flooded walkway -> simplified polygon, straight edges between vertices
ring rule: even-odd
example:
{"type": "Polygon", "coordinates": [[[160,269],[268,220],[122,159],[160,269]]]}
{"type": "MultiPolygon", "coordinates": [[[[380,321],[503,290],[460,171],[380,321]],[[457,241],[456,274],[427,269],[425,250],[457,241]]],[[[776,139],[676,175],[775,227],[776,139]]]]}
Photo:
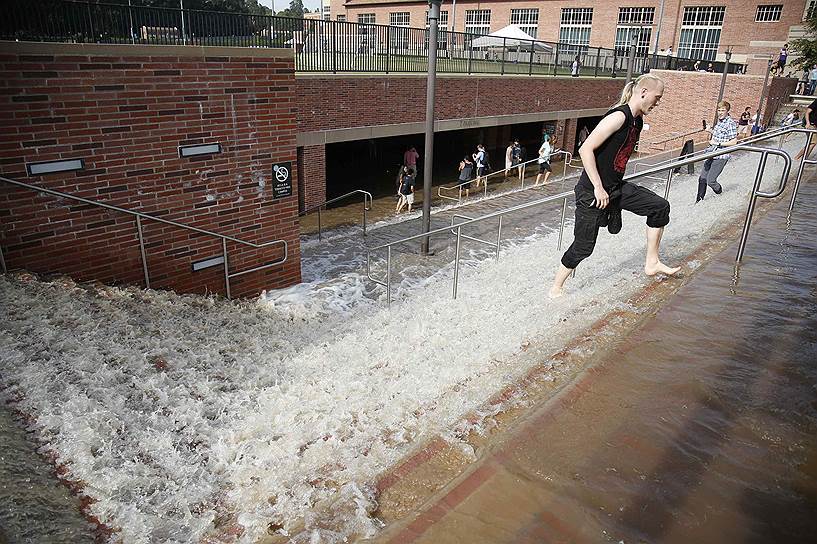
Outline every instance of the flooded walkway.
{"type": "Polygon", "coordinates": [[[477,454],[478,461],[416,512],[383,534],[380,542],[406,543],[663,542],[672,543],[807,542],[817,533],[817,296],[817,187],[803,186],[790,229],[786,230],[786,199],[753,227],[749,250],[736,285],[733,281],[734,244],[712,261],[639,331],[618,341],[612,353],[477,454]]]}

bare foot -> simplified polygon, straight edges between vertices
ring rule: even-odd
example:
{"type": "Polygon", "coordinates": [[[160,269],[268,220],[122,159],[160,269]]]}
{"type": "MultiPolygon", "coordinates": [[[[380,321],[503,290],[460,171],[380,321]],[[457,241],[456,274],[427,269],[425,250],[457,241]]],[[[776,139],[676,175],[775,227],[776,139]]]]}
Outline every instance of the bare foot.
{"type": "Polygon", "coordinates": [[[677,273],[680,269],[680,267],[669,267],[665,265],[659,261],[655,263],[651,264],[645,264],[644,270],[646,275],[650,276],[654,276],[658,274],[662,274],[666,275],[671,276],[677,273]]]}
{"type": "Polygon", "coordinates": [[[552,300],[560,297],[564,295],[563,288],[554,286],[552,287],[551,287],[548,294],[550,299],[552,300]]]}

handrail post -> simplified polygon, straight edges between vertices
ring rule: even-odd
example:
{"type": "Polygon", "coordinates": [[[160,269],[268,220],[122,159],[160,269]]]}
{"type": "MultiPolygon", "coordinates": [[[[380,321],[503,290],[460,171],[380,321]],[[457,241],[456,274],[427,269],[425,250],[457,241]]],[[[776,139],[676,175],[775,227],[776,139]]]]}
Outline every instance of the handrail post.
{"type": "Polygon", "coordinates": [[[533,58],[535,49],[535,41],[531,41],[531,49],[529,55],[529,76],[532,75],[533,58]]]}
{"type": "MultiPolygon", "coordinates": [[[[472,39],[468,41],[469,53],[467,67],[467,73],[470,74],[472,73],[472,69],[473,49],[473,44],[472,46],[473,37],[472,39]]],[[[464,37],[464,41],[468,35],[466,34],[464,37]]]]}
{"type": "Polygon", "coordinates": [[[759,163],[750,199],[746,217],[736,258],[736,263],[740,263],[742,259],[755,206],[758,195],[758,191],[760,186],[767,159],[768,153],[763,152],[759,163]]]}
{"type": "Polygon", "coordinates": [[[319,241],[323,240],[322,239],[322,216],[321,212],[322,208],[320,206],[318,209],[318,231],[319,241]]]}
{"type": "Polygon", "coordinates": [[[669,196],[674,169],[669,169],[668,172],[665,192],[664,199],[667,200],[669,199],[669,196]]]}
{"type": "Polygon", "coordinates": [[[504,75],[505,71],[505,67],[506,49],[507,38],[503,37],[503,46],[502,50],[501,67],[501,75],[504,75]]]}
{"type": "Polygon", "coordinates": [[[501,214],[498,219],[497,239],[496,246],[496,255],[495,257],[497,261],[499,260],[500,248],[502,221],[503,216],[501,214]]]}
{"type": "Polygon", "coordinates": [[[598,77],[599,64],[601,48],[597,48],[597,52],[595,64],[594,77],[598,77]]]}
{"type": "Polygon", "coordinates": [[[461,226],[457,226],[457,234],[455,254],[454,265],[454,270],[453,289],[452,294],[453,300],[457,298],[458,277],[459,271],[459,261],[461,242],[461,226]]]}
{"type": "Polygon", "coordinates": [[[141,221],[141,216],[137,215],[136,220],[139,243],[145,283],[145,288],[148,289],[150,288],[150,284],[146,254],[144,243],[143,232],[141,221]]]}
{"type": "Polygon", "coordinates": [[[332,26],[332,42],[333,64],[333,74],[337,74],[337,35],[339,24],[336,20],[332,26]]]}
{"type": "Polygon", "coordinates": [[[222,238],[222,245],[224,265],[224,275],[225,279],[226,295],[228,299],[231,299],[231,291],[229,271],[229,266],[227,248],[227,242],[226,238],[222,238]]]}
{"type": "Polygon", "coordinates": [[[365,237],[367,234],[367,212],[366,201],[367,197],[364,193],[363,204],[363,233],[365,237]]]}
{"type": "Polygon", "coordinates": [[[386,52],[386,70],[385,70],[388,75],[389,71],[390,62],[391,42],[391,26],[388,26],[386,30],[387,35],[386,38],[387,51],[386,52]]]}
{"type": "Polygon", "coordinates": [[[564,227],[566,215],[567,203],[567,197],[563,198],[563,203],[560,223],[559,238],[558,236],[557,251],[561,250],[562,244],[564,227]]]}
{"type": "Polygon", "coordinates": [[[390,305],[391,299],[391,253],[392,253],[390,244],[387,249],[387,266],[386,277],[387,301],[387,305],[390,305]]]}
{"type": "Polygon", "coordinates": [[[797,175],[795,179],[795,184],[792,191],[792,196],[789,207],[789,212],[793,211],[796,198],[798,193],[801,180],[806,162],[808,160],[809,148],[811,144],[814,132],[808,132],[805,145],[805,152],[798,169],[797,175]]]}
{"type": "Polygon", "coordinates": [[[553,75],[556,76],[557,74],[558,58],[559,54],[560,42],[556,42],[556,48],[554,54],[554,62],[553,75]]]}
{"type": "Polygon", "coordinates": [[[5,260],[3,255],[2,246],[0,246],[0,267],[2,270],[3,274],[7,273],[7,268],[5,260]]]}

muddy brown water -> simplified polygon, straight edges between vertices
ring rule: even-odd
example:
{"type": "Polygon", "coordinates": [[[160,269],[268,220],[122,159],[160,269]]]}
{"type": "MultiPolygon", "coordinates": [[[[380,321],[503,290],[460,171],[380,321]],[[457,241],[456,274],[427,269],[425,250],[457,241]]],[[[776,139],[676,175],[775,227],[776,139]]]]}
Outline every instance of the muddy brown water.
{"type": "Polygon", "coordinates": [[[618,341],[613,354],[588,370],[556,397],[543,402],[511,429],[479,451],[479,460],[412,514],[387,529],[379,541],[409,543],[527,543],[554,542],[783,543],[815,542],[817,531],[817,236],[817,187],[804,186],[788,228],[785,201],[754,225],[743,264],[735,277],[734,244],[711,261],[638,331],[618,341]]]}

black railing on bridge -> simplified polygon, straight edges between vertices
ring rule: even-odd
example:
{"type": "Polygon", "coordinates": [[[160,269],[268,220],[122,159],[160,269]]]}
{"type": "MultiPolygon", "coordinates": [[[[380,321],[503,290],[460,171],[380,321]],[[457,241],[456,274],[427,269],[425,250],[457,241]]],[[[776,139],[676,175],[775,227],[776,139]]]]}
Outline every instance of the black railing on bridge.
{"type": "MultiPolygon", "coordinates": [[[[163,8],[62,0],[6,0],[0,10],[0,40],[82,43],[228,46],[237,47],[286,48],[294,50],[296,72],[427,72],[428,29],[335,21],[297,19],[274,16],[163,8]]],[[[569,75],[575,58],[579,59],[581,76],[613,77],[626,75],[629,57],[620,50],[564,43],[491,37],[443,30],[439,32],[438,73],[485,73],[547,75],[569,75]]],[[[633,61],[633,74],[641,74],[653,68],[691,70],[696,60],[641,53],[633,61]]],[[[716,71],[722,71],[722,63],[714,63],[716,71]]],[[[709,61],[700,61],[705,67],[709,61]]]]}

